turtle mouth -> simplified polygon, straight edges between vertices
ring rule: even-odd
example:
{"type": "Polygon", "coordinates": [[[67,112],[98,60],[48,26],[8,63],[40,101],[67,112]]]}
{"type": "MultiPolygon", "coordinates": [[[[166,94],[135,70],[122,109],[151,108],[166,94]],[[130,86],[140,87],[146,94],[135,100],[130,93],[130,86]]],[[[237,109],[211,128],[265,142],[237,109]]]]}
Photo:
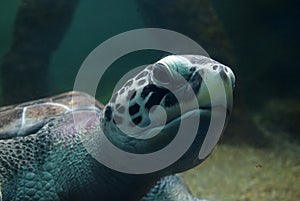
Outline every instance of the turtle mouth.
{"type": "Polygon", "coordinates": [[[206,114],[210,114],[211,112],[211,107],[201,107],[197,109],[194,109],[187,111],[184,113],[176,117],[171,119],[168,121],[167,122],[167,123],[163,126],[168,127],[173,124],[179,122],[184,119],[187,119],[193,116],[198,115],[199,115],[199,117],[202,115],[206,114]]]}
{"type": "Polygon", "coordinates": [[[199,114],[200,119],[202,115],[211,115],[212,111],[214,111],[217,113],[226,111],[226,117],[230,116],[231,114],[231,110],[227,107],[223,105],[216,105],[214,106],[202,106],[196,109],[192,109],[185,112],[184,113],[177,116],[167,121],[165,125],[160,125],[156,127],[159,127],[164,126],[168,127],[170,125],[175,123],[173,122],[179,122],[180,120],[188,118],[198,112],[199,114]]]}
{"type": "Polygon", "coordinates": [[[159,136],[160,134],[171,133],[171,135],[174,131],[176,134],[176,130],[178,130],[181,121],[186,120],[195,120],[195,117],[198,121],[194,123],[199,124],[199,120],[205,115],[206,117],[211,115],[211,107],[202,107],[200,108],[194,109],[187,111],[182,114],[178,115],[174,118],[170,119],[163,124],[153,126],[144,130],[141,134],[143,137],[141,138],[147,139],[151,138],[155,136],[159,136]]]}
{"type": "Polygon", "coordinates": [[[178,126],[180,126],[180,122],[183,121],[198,121],[193,123],[197,124],[201,123],[201,119],[204,118],[206,119],[211,117],[212,113],[212,111],[216,113],[221,113],[225,112],[226,114],[226,120],[231,114],[231,109],[223,105],[216,105],[214,106],[202,106],[196,109],[192,109],[180,114],[173,118],[165,122],[165,124],[157,125],[151,127],[146,129],[142,132],[141,132],[143,136],[142,138],[147,139],[155,136],[159,136],[160,132],[165,133],[169,133],[176,132],[177,129],[178,131],[178,126]]]}

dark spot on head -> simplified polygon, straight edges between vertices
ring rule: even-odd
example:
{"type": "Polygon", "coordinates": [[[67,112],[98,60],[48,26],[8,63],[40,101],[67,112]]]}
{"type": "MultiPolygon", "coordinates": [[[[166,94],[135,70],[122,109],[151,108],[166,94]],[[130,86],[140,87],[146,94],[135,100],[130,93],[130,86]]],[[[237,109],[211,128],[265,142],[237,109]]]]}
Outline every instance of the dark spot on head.
{"type": "Polygon", "coordinates": [[[193,73],[196,71],[196,67],[192,67],[189,69],[190,73],[189,72],[188,76],[183,77],[188,81],[191,77],[192,75],[193,77],[193,73]]]}
{"type": "Polygon", "coordinates": [[[163,104],[167,107],[174,106],[172,105],[178,104],[178,102],[174,94],[170,93],[165,97],[165,104],[163,104]]]}
{"type": "Polygon", "coordinates": [[[127,101],[131,100],[135,97],[136,93],[136,92],[137,91],[132,90],[128,91],[128,93],[126,99],[127,101]]]}
{"type": "Polygon", "coordinates": [[[151,91],[151,86],[153,85],[148,85],[144,87],[142,93],[141,92],[141,97],[144,99],[148,96],[151,91]]]}
{"type": "Polygon", "coordinates": [[[139,112],[140,107],[136,102],[135,104],[129,107],[129,113],[131,116],[139,112]]]}
{"type": "Polygon", "coordinates": [[[148,96],[150,92],[156,93],[160,93],[165,94],[167,91],[168,93],[168,90],[163,88],[160,88],[153,84],[150,84],[146,86],[143,89],[142,94],[141,92],[141,97],[144,99],[148,96]]]}
{"type": "Polygon", "coordinates": [[[212,68],[214,69],[212,70],[217,70],[218,69],[218,65],[214,65],[212,68]]]}
{"type": "Polygon", "coordinates": [[[144,100],[151,92],[151,95],[148,100],[146,104],[145,105],[145,109],[149,111],[152,106],[157,105],[161,102],[162,98],[168,93],[169,93],[169,90],[164,88],[160,88],[153,84],[148,84],[150,85],[145,86],[141,94],[141,96],[144,100]]]}
{"type": "Polygon", "coordinates": [[[142,81],[141,79],[138,83],[138,85],[143,85],[146,81],[144,78],[142,81]]]}
{"type": "Polygon", "coordinates": [[[132,120],[136,125],[140,123],[142,121],[142,117],[140,116],[137,117],[132,120]]]}
{"type": "Polygon", "coordinates": [[[149,111],[151,108],[152,107],[156,105],[159,105],[163,97],[163,94],[154,93],[153,92],[145,105],[145,109],[149,111]]]}
{"type": "Polygon", "coordinates": [[[112,115],[112,110],[111,106],[107,106],[105,109],[104,116],[105,116],[105,120],[107,121],[111,121],[112,115]]]}
{"type": "Polygon", "coordinates": [[[227,75],[223,69],[220,71],[220,76],[223,81],[226,81],[228,79],[227,75]]]}
{"type": "Polygon", "coordinates": [[[200,72],[196,72],[196,74],[195,72],[189,81],[192,88],[195,94],[197,94],[201,86],[202,80],[202,78],[200,74],[198,73],[200,72]]]}
{"type": "Polygon", "coordinates": [[[133,91],[135,92],[131,95],[130,99],[131,101],[134,97],[135,99],[136,93],[136,91],[133,91]]]}
{"type": "Polygon", "coordinates": [[[190,70],[190,72],[194,72],[196,69],[196,67],[191,67],[190,70]]]}
{"type": "Polygon", "coordinates": [[[140,79],[146,76],[147,76],[148,72],[146,71],[145,71],[141,72],[141,73],[137,75],[136,80],[140,79]]]}
{"type": "Polygon", "coordinates": [[[111,103],[115,103],[116,99],[118,95],[118,93],[115,93],[112,97],[110,101],[111,103]]]}
{"type": "Polygon", "coordinates": [[[125,87],[130,87],[132,85],[133,81],[132,79],[128,81],[127,81],[124,86],[125,87]]]}

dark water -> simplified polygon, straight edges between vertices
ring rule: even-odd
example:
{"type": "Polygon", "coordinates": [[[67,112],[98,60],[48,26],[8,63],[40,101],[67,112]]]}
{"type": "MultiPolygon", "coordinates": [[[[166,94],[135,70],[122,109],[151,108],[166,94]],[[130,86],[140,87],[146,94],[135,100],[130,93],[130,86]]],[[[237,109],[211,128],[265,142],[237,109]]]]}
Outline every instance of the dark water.
{"type": "MultiPolygon", "coordinates": [[[[52,23],[52,27],[59,24],[58,31],[46,32],[35,30],[36,20],[21,12],[29,1],[6,0],[0,2],[0,60],[2,73],[1,78],[1,105],[5,105],[15,103],[72,90],[75,78],[79,68],[86,57],[92,50],[104,41],[117,34],[134,29],[148,27],[157,27],[171,29],[187,35],[203,46],[213,58],[233,68],[237,78],[237,88],[235,94],[235,106],[232,121],[221,143],[225,146],[236,147],[243,151],[244,146],[266,151],[267,155],[283,145],[287,147],[292,144],[290,160],[294,162],[291,166],[297,169],[295,179],[300,179],[299,159],[293,158],[297,151],[300,143],[299,131],[300,109],[300,98],[299,78],[300,68],[298,60],[300,40],[299,2],[274,0],[258,1],[254,0],[249,2],[233,0],[226,1],[188,0],[163,1],[153,0],[101,1],[96,0],[82,1],[74,1],[74,5],[67,5],[61,12],[56,14],[62,18],[55,19],[56,12],[50,14],[52,21],[47,21],[47,15],[38,22],[42,24],[52,23]],[[13,47],[13,43],[18,43],[19,38],[14,36],[15,31],[20,24],[15,24],[17,16],[30,22],[32,32],[27,36],[19,40],[29,40],[29,46],[13,47]],[[17,70],[10,75],[6,74],[5,55],[9,52],[19,55],[15,58],[27,58],[28,66],[20,64],[14,58],[10,64],[10,68],[15,65],[17,70]],[[51,41],[55,37],[53,48],[48,48],[47,42],[36,42],[30,34],[43,35],[44,39],[51,41]],[[43,64],[43,69],[36,68],[27,71],[35,59],[43,64]],[[69,17],[70,22],[59,23],[69,17]],[[34,83],[38,78],[45,81],[38,81],[34,83]],[[33,46],[43,47],[40,49],[33,46]]],[[[99,83],[97,95],[98,99],[105,103],[110,98],[113,87],[120,77],[131,68],[156,61],[167,53],[147,50],[130,54],[116,61],[99,83]]],[[[280,197],[291,196],[285,200],[297,200],[299,195],[293,191],[289,194],[280,197]]],[[[44,13],[38,13],[38,4],[31,16],[38,17],[44,13]]],[[[270,200],[268,194],[259,200],[270,200]]],[[[41,5],[47,8],[47,1],[42,1],[41,5]]],[[[27,35],[26,29],[20,29],[25,32],[17,36],[27,35]]],[[[227,192],[233,194],[246,193],[242,192],[227,192]]],[[[280,188],[277,193],[279,197],[282,193],[280,188]]],[[[60,6],[49,2],[49,6],[60,6]]],[[[290,180],[285,182],[295,184],[290,180]]],[[[264,162],[264,156],[260,162],[264,162]]],[[[248,200],[237,196],[242,200],[248,200]]],[[[280,181],[273,186],[278,185],[280,181]]]]}

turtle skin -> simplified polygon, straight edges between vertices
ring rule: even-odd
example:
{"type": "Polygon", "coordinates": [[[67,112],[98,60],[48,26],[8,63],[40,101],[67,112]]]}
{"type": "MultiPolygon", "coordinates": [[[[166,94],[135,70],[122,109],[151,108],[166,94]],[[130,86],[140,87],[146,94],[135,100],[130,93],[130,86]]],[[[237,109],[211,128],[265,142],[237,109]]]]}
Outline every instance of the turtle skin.
{"type": "MultiPolygon", "coordinates": [[[[232,106],[232,94],[235,83],[234,73],[229,68],[209,58],[198,55],[171,55],[149,65],[141,72],[127,81],[112,97],[108,103],[104,106],[92,97],[82,92],[71,92],[48,98],[11,106],[0,108],[0,181],[2,201],[99,201],[130,201],[166,200],[170,201],[183,200],[196,200],[178,177],[172,176],[161,180],[163,177],[188,170],[200,164],[210,155],[230,117],[232,106]],[[126,163],[133,158],[128,157],[121,161],[115,161],[117,154],[111,155],[107,149],[107,139],[123,153],[146,154],[159,150],[168,145],[177,137],[177,129],[184,120],[186,129],[181,142],[192,140],[185,151],[175,160],[166,167],[153,171],[151,164],[149,173],[138,174],[134,172],[130,173],[115,170],[97,160],[97,155],[107,157],[110,162],[128,168],[126,163]],[[208,132],[213,117],[224,126],[220,131],[208,132]],[[180,103],[170,89],[178,92],[182,99],[180,103]],[[166,115],[162,115],[161,110],[155,105],[159,105],[164,108],[166,115]],[[219,85],[225,93],[219,93],[219,85]],[[210,92],[218,92],[212,98],[210,92]],[[153,136],[157,129],[161,129],[157,135],[153,136]],[[188,137],[189,134],[195,134],[195,137],[188,137]],[[201,115],[201,122],[196,116],[201,115]],[[195,131],[188,128],[197,127],[195,131]],[[147,127],[151,121],[152,126],[147,127]]],[[[129,163],[131,169],[141,164],[129,163]]],[[[174,150],[179,150],[182,145],[178,143],[174,150]]],[[[163,163],[169,159],[163,159],[163,163]]]]}
{"type": "Polygon", "coordinates": [[[159,181],[156,184],[140,201],[209,201],[205,199],[200,199],[196,197],[193,196],[190,190],[179,175],[175,174],[177,175],[173,175],[167,176],[163,178],[159,181]]]}
{"type": "MultiPolygon", "coordinates": [[[[40,166],[34,163],[42,163],[47,152],[52,150],[49,147],[51,139],[51,132],[46,131],[53,126],[55,121],[60,121],[60,117],[71,111],[83,109],[88,110],[94,103],[97,110],[102,111],[104,105],[97,101],[87,94],[80,92],[73,91],[48,98],[1,108],[0,113],[1,122],[0,127],[0,142],[1,146],[0,153],[0,181],[2,189],[0,192],[0,201],[17,201],[30,200],[47,201],[69,200],[68,196],[64,195],[63,188],[58,186],[54,178],[53,169],[58,168],[53,162],[47,162],[40,166]],[[23,118],[27,118],[25,124],[23,118]],[[27,169],[22,168],[27,165],[27,169]]],[[[140,201],[205,201],[194,197],[182,180],[178,175],[173,175],[164,178],[157,182],[154,186],[140,201]]],[[[93,162],[87,163],[86,161],[85,165],[78,163],[77,168],[86,169],[85,176],[88,181],[92,172],[88,172],[89,167],[93,167],[93,162]]],[[[74,148],[73,153],[76,160],[83,161],[87,153],[83,150],[76,152],[74,148]]],[[[55,154],[55,158],[64,158],[64,155],[55,154]]],[[[76,175],[83,180],[85,179],[84,175],[76,175]]],[[[89,182],[81,181],[83,186],[89,182]]],[[[59,165],[59,160],[56,160],[59,165]]]]}

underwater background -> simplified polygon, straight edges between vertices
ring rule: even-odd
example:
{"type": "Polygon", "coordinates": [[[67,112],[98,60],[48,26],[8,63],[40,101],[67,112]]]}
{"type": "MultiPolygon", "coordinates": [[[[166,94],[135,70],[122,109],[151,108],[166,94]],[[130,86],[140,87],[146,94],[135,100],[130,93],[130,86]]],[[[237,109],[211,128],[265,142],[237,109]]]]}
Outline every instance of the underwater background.
{"type": "MultiPolygon", "coordinates": [[[[298,60],[300,43],[300,1],[267,0],[263,1],[253,0],[248,2],[235,0],[220,1],[214,0],[122,0],[114,1],[92,0],[81,1],[77,0],[4,0],[0,2],[0,105],[4,106],[53,95],[72,90],[77,72],[87,55],[102,42],[122,32],[139,28],[152,27],[170,29],[186,35],[200,44],[212,58],[232,68],[236,75],[235,104],[231,121],[213,154],[200,166],[183,174],[185,180],[191,188],[194,195],[214,201],[250,201],[254,200],[265,201],[292,201],[300,200],[300,85],[299,81],[300,67],[298,60]]],[[[152,50],[132,52],[118,60],[108,70],[98,86],[97,99],[104,103],[109,100],[116,82],[133,67],[154,62],[168,54],[152,50]]]]}

